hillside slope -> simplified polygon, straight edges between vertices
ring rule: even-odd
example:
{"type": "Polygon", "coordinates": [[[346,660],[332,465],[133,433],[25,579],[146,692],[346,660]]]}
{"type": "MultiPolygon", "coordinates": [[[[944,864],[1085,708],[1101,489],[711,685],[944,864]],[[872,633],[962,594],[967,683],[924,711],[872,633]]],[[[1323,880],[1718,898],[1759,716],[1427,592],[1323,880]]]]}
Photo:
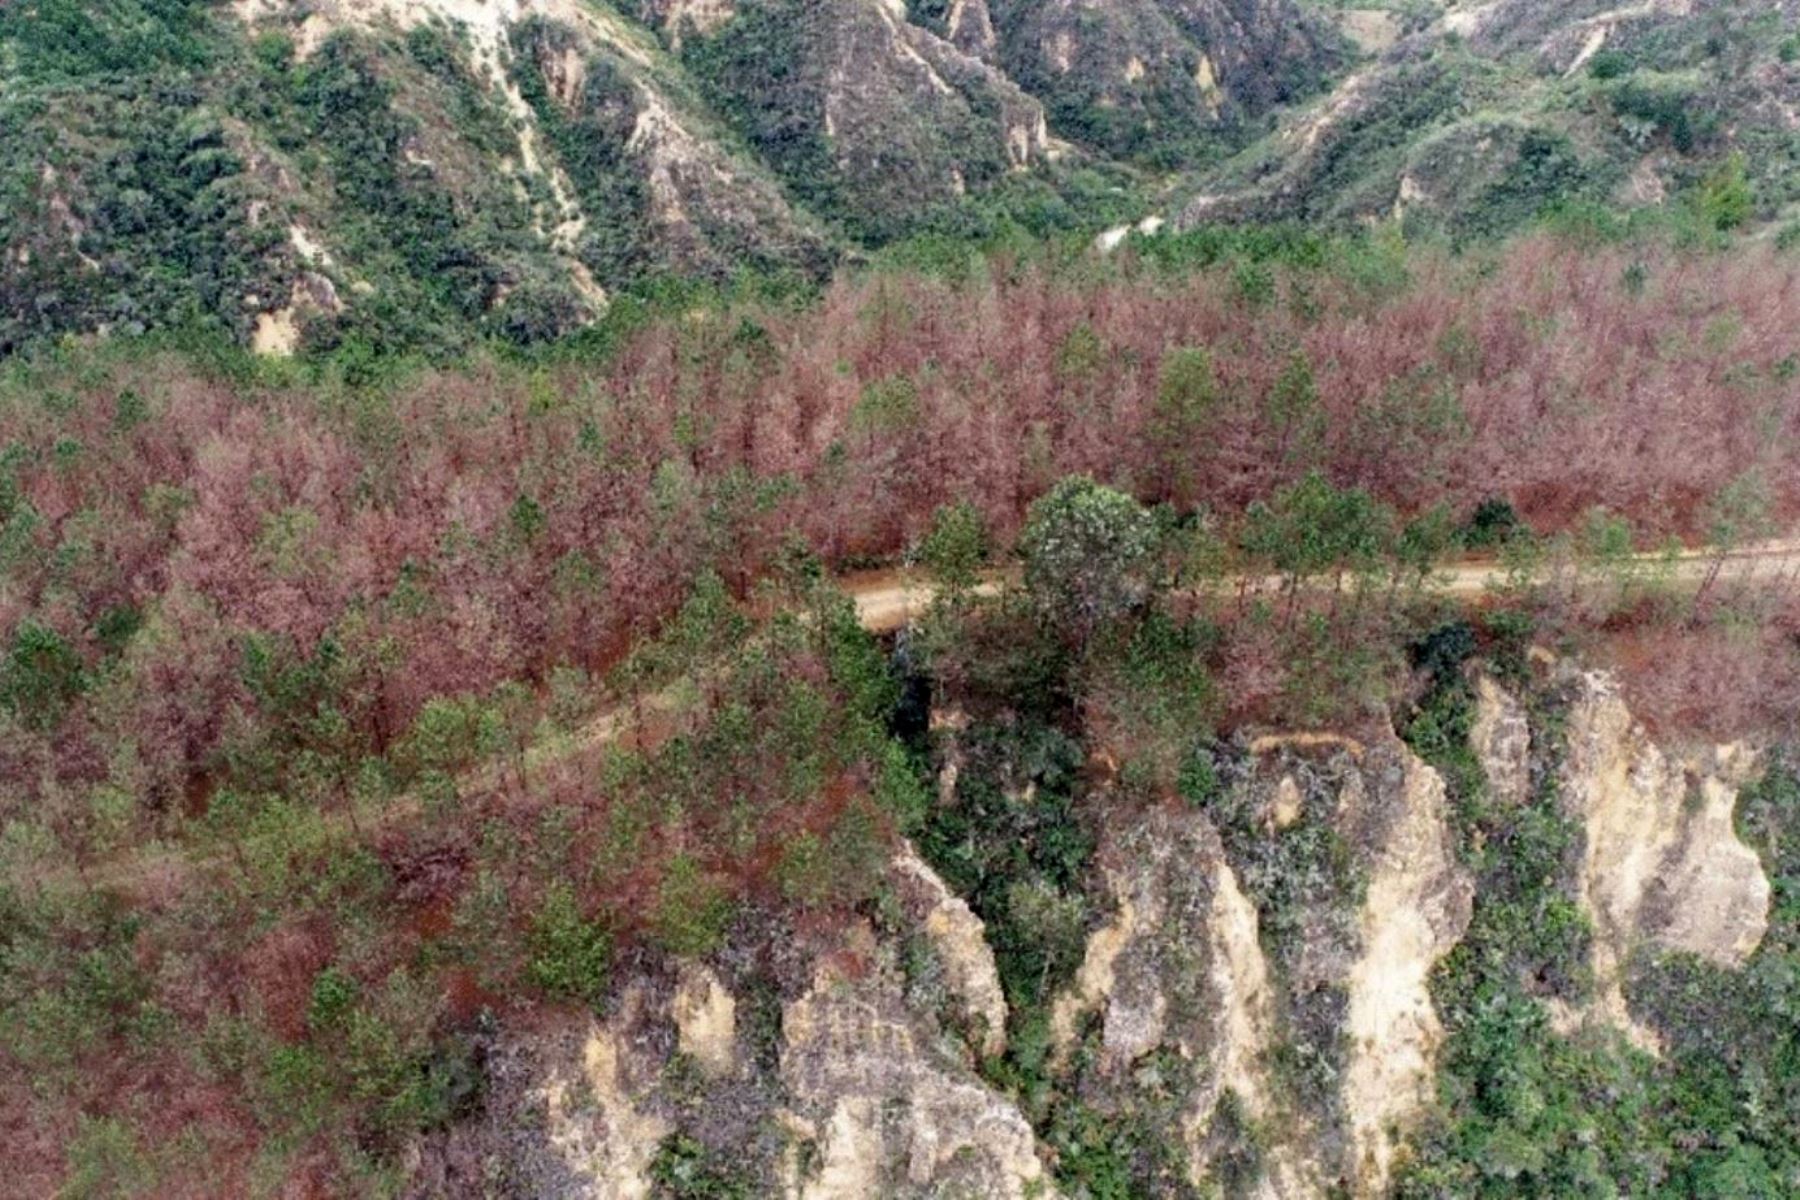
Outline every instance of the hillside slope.
{"type": "Polygon", "coordinates": [[[101,7],[61,0],[0,8],[0,133],[14,151],[0,169],[0,353],[63,334],[216,327],[246,345],[282,352],[351,339],[441,353],[495,335],[522,344],[557,336],[594,318],[608,294],[668,274],[724,280],[744,270],[820,277],[844,254],[925,228],[979,229],[991,195],[1018,191],[1040,206],[1114,150],[1152,156],[1317,80],[1329,59],[1289,0],[1141,6],[1132,29],[1183,26],[1179,56],[1187,93],[1176,128],[1145,128],[1123,140],[1094,114],[1141,111],[1145,92],[1163,87],[1158,63],[1084,62],[1037,97],[1006,73],[1029,56],[1021,40],[1066,41],[1093,16],[1061,4],[1014,5],[996,18],[963,6],[940,17],[875,0],[646,1],[629,9],[602,0],[129,0],[101,7]],[[1215,50],[1217,84],[1189,80],[1212,46],[1255,28],[1255,43],[1242,51],[1215,50]]]}
{"type": "Polygon", "coordinates": [[[1181,228],[1221,220],[1353,221],[1394,216],[1461,234],[1489,234],[1513,227],[1553,202],[1575,198],[1626,209],[1660,205],[1683,193],[1719,189],[1735,154],[1747,172],[1752,212],[1727,211],[1724,224],[1789,215],[1799,195],[1793,166],[1800,158],[1800,42],[1795,33],[1797,5],[1719,0],[1655,0],[1621,5],[1602,0],[1550,5],[1534,0],[1491,0],[1485,3],[1435,3],[1341,12],[1344,27],[1360,35],[1370,54],[1327,95],[1292,114],[1276,132],[1231,160],[1197,173],[1177,214],[1181,228]]]}
{"type": "Polygon", "coordinates": [[[106,6],[42,0],[0,7],[0,134],[12,151],[0,167],[0,354],[67,335],[202,327],[275,353],[356,342],[448,356],[486,337],[529,345],[591,322],[613,293],[671,276],[726,281],[746,271],[822,279],[844,258],[922,231],[981,237],[1016,220],[1035,234],[1088,230],[1167,207],[1179,228],[1217,221],[1299,220],[1348,226],[1393,216],[1465,236],[1505,231],[1568,197],[1629,208],[1711,196],[1719,225],[1783,216],[1794,203],[1800,122],[1799,5],[1694,0],[1546,5],[1527,0],[1349,9],[1285,0],[620,0],[123,0],[106,6]]]}

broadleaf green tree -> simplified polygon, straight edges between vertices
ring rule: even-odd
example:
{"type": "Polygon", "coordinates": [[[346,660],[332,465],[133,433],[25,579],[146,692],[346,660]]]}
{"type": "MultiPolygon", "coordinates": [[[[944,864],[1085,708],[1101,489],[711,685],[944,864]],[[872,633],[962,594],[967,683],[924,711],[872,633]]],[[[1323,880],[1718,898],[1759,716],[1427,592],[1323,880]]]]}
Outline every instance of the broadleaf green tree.
{"type": "Polygon", "coordinates": [[[1156,583],[1157,551],[1156,525],[1150,513],[1133,498],[1083,475],[1066,478],[1032,505],[1020,542],[1027,591],[1066,636],[1082,643],[1099,628],[1144,605],[1156,583]]]}

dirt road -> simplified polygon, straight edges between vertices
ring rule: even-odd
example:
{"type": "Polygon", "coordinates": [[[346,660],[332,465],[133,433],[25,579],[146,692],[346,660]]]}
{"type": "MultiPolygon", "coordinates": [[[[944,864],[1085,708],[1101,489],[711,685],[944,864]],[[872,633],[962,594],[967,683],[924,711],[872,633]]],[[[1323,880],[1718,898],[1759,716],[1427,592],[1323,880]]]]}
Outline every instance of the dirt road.
{"type": "MultiPolygon", "coordinates": [[[[1705,548],[1672,553],[1636,555],[1617,565],[1635,578],[1671,587],[1728,586],[1744,583],[1791,585],[1800,566],[1800,538],[1757,543],[1724,553],[1705,548]]],[[[76,885],[119,890],[176,886],[196,862],[185,847],[152,846],[78,872],[69,864],[42,864],[26,878],[13,881],[35,889],[76,885]]],[[[855,604],[861,625],[874,633],[891,633],[914,621],[927,610],[939,590],[932,582],[901,570],[853,573],[836,581],[855,604]]],[[[674,688],[605,709],[568,736],[531,747],[523,765],[530,772],[624,736],[637,718],[665,714],[676,705],[674,688]]],[[[1474,598],[1520,580],[1514,571],[1493,561],[1467,561],[1446,565],[1427,578],[1425,588],[1449,597],[1474,598]]],[[[388,801],[379,812],[364,813],[358,827],[366,833],[417,817],[422,805],[415,796],[402,796],[388,801]]],[[[1229,575],[1210,585],[1216,592],[1273,595],[1285,585],[1283,577],[1229,575]]],[[[511,765],[491,761],[473,769],[462,782],[472,794],[501,785],[511,765]]],[[[1525,582],[1577,581],[1573,564],[1551,562],[1525,572],[1525,582]]],[[[994,595],[1018,572],[990,572],[973,590],[979,595],[994,595]]],[[[322,816],[329,826],[348,825],[347,814],[333,811],[322,816]]],[[[1318,577],[1305,585],[1322,589],[1339,586],[1335,579],[1318,577]]],[[[1385,579],[1369,586],[1388,587],[1385,579]]],[[[202,858],[217,858],[200,850],[202,858]]]]}
{"type": "MultiPolygon", "coordinates": [[[[1617,566],[1638,579],[1673,587],[1699,587],[1711,577],[1715,586],[1760,579],[1769,582],[1784,581],[1800,564],[1800,539],[1779,539],[1747,545],[1724,553],[1708,548],[1631,555],[1617,566]]],[[[928,608],[939,590],[928,580],[901,570],[850,574],[838,582],[856,604],[860,623],[874,633],[891,633],[914,621],[928,608]]],[[[1428,591],[1459,598],[1476,597],[1517,582],[1546,584],[1577,577],[1574,563],[1548,561],[1522,573],[1490,559],[1449,563],[1433,572],[1424,583],[1428,591]]],[[[1287,581],[1277,575],[1230,575],[1210,586],[1225,593],[1275,594],[1287,581]]],[[[976,593],[993,595],[1010,575],[996,572],[985,576],[976,593]]],[[[1316,577],[1309,586],[1328,589],[1338,584],[1331,577],[1316,577]]]]}

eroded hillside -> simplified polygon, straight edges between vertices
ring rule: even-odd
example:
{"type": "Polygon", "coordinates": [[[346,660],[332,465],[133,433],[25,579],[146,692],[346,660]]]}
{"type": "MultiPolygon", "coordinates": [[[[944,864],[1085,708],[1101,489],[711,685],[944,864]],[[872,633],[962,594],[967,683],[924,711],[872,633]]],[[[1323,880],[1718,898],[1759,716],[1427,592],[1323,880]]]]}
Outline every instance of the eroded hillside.
{"type": "MultiPolygon", "coordinates": [[[[734,946],[706,964],[627,977],[608,1017],[496,1043],[501,1095],[482,1125],[461,1128],[427,1147],[420,1192],[455,1192],[481,1177],[525,1180],[535,1195],[666,1196],[671,1178],[789,1197],[1091,1195],[1123,1184],[1135,1195],[1381,1196],[1423,1185],[1433,1160],[1415,1141],[1458,1095],[1454,1064],[1476,1015],[1453,990],[1476,911],[1505,901],[1483,876],[1519,871],[1518,847],[1473,845],[1465,795],[1448,795],[1444,777],[1389,730],[1371,739],[1264,734],[1215,748],[1172,795],[1146,804],[1115,776],[1106,744],[1069,745],[1066,772],[1045,768],[1025,713],[951,709],[930,721],[941,809],[920,836],[947,876],[974,888],[965,898],[908,844],[885,867],[884,899],[867,917],[817,930],[798,943],[734,946]],[[1086,843],[1060,882],[1043,855],[1056,831],[1026,819],[1010,831],[972,824],[976,860],[942,828],[964,807],[996,804],[1046,812],[1046,790],[1082,793],[1086,843]],[[996,844],[1007,831],[1027,840],[1023,865],[996,844]]],[[[1477,774],[1462,779],[1516,821],[1535,811],[1567,823],[1571,850],[1542,882],[1582,932],[1536,973],[1512,979],[1547,1025],[1544,1037],[1614,1055],[1663,1054],[1653,1009],[1627,1000],[1623,964],[1670,952],[1695,955],[1728,974],[1742,970],[1764,941],[1771,891],[1762,861],[1733,829],[1741,782],[1762,769],[1738,747],[1701,755],[1682,768],[1632,720],[1607,677],[1565,664],[1538,667],[1527,703],[1472,663],[1477,774]],[[1683,770],[1706,804],[1696,810],[1668,773],[1683,770]]]]}
{"type": "Polygon", "coordinates": [[[1329,62],[1290,3],[1140,10],[1125,22],[1144,37],[1182,25],[1178,49],[1068,64],[1040,76],[1055,85],[1052,104],[1007,73],[1032,48],[1067,41],[1090,17],[1056,5],[926,12],[874,0],[616,6],[601,0],[380,0],[137,1],[107,9],[48,0],[0,11],[0,124],[9,144],[0,227],[0,353],[62,334],[202,327],[276,354],[356,339],[448,353],[478,335],[531,344],[591,323],[612,291],[670,278],[722,281],[749,272],[821,280],[843,254],[929,228],[979,234],[1010,208],[1076,228],[1094,220],[1058,197],[1122,140],[1093,123],[1102,111],[1138,110],[1180,78],[1171,118],[1145,116],[1124,149],[1173,161],[1174,147],[1317,83],[1329,62]]]}
{"type": "Polygon", "coordinates": [[[1796,739],[1800,654],[1791,529],[1800,505],[1790,260],[1782,247],[1605,247],[1539,233],[1490,258],[1409,249],[1393,241],[1264,234],[1057,260],[973,259],[959,275],[881,269],[798,306],[777,293],[644,312],[607,353],[385,373],[366,360],[194,359],[115,342],[11,364],[0,385],[0,1162],[18,1191],[168,1195],[1048,1195],[1784,1194],[1797,1176],[1796,739]]]}
{"type": "Polygon", "coordinates": [[[618,291],[755,276],[817,284],[842,261],[916,234],[964,239],[1081,234],[1161,215],[1177,226],[1300,220],[1347,228],[1398,216],[1407,228],[1476,237],[1511,230],[1571,201],[1611,210],[1691,211],[1700,227],[1728,230],[1787,218],[1791,205],[1800,45],[1792,7],[1703,0],[1620,6],[1527,3],[1350,9],[1284,0],[1137,0],[1121,5],[1042,0],[611,2],[604,0],[236,0],[135,0],[102,9],[63,0],[0,9],[0,128],[10,148],[0,190],[0,353],[74,334],[199,331],[276,353],[350,345],[451,355],[482,339],[534,345],[588,326],[618,291]]]}
{"type": "Polygon", "coordinates": [[[1296,110],[1275,134],[1225,164],[1202,171],[1178,216],[1180,226],[1223,220],[1325,220],[1406,218],[1419,227],[1476,236],[1512,227],[1549,205],[1574,201],[1623,210],[1656,209],[1682,196],[1717,199],[1735,153],[1755,184],[1754,202],[1707,215],[1736,223],[1791,214],[1800,80],[1792,4],[1747,4],[1729,0],[1660,0],[1630,4],[1544,4],[1529,0],[1495,0],[1487,3],[1440,3],[1346,10],[1339,20],[1365,47],[1365,57],[1324,98],[1296,110]]]}

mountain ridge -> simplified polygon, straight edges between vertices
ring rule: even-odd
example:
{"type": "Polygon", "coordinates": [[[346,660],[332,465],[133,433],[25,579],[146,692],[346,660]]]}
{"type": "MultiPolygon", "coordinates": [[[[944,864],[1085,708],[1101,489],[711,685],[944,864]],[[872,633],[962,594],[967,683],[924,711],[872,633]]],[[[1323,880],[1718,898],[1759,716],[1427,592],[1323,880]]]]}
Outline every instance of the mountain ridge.
{"type": "Polygon", "coordinates": [[[1217,222],[1294,221],[1346,227],[1390,219],[1461,238],[1504,232],[1558,202],[1653,208],[1704,190],[1737,161],[1752,216],[1775,220],[1799,203],[1789,166],[1800,161],[1800,53],[1794,0],[1760,9],[1725,0],[1660,0],[1618,8],[1590,2],[1549,12],[1524,0],[1351,9],[1269,0],[661,0],[616,6],[597,0],[233,0],[130,0],[96,11],[66,0],[0,9],[0,130],[18,150],[0,180],[0,353],[74,336],[201,326],[267,352],[328,349],[350,340],[447,356],[483,338],[532,345],[592,322],[612,294],[670,276],[726,281],[748,271],[817,281],[870,249],[927,231],[968,238],[1019,225],[1041,237],[1165,215],[1177,231],[1217,222]]]}

